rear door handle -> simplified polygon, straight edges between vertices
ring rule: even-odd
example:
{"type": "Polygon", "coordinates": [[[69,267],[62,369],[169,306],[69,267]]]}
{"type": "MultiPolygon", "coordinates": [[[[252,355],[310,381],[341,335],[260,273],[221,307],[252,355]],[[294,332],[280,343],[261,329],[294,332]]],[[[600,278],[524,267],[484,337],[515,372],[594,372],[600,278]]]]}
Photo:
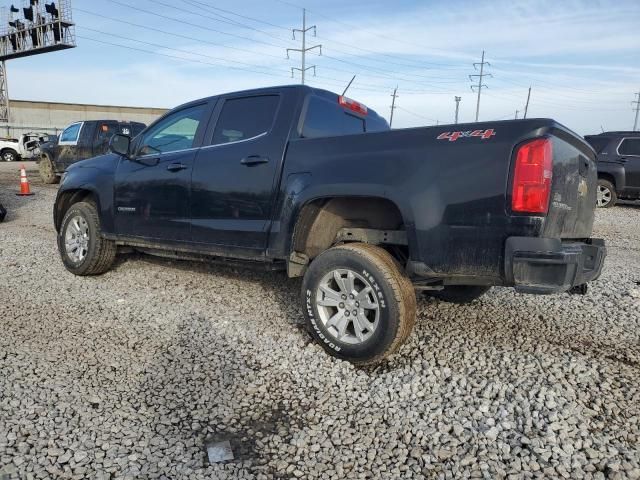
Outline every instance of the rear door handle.
{"type": "Polygon", "coordinates": [[[188,168],[187,166],[181,163],[173,163],[167,166],[167,168],[168,171],[174,172],[186,169],[188,168]]]}
{"type": "Polygon", "coordinates": [[[241,160],[241,164],[249,166],[255,165],[263,163],[268,163],[269,161],[268,157],[265,157],[257,155],[251,155],[246,157],[241,160]]]}

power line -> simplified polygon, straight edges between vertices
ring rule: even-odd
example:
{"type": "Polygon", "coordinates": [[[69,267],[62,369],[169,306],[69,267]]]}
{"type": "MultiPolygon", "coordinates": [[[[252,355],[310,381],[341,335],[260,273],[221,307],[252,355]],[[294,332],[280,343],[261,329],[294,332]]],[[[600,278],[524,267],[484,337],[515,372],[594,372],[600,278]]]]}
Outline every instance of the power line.
{"type": "MultiPolygon", "coordinates": [[[[479,118],[481,92],[483,88],[488,88],[487,85],[483,84],[483,78],[488,76],[489,78],[493,75],[484,73],[484,66],[486,65],[490,66],[490,62],[485,62],[485,52],[483,49],[481,62],[472,64],[476,70],[478,65],[480,65],[480,71],[479,75],[475,74],[473,75],[469,75],[469,79],[473,82],[473,78],[478,77],[477,94],[477,102],[475,120],[477,122],[479,118]]],[[[472,85],[470,90],[474,91],[474,86],[472,85]]]]}
{"type": "Polygon", "coordinates": [[[205,30],[236,38],[279,48],[282,48],[282,45],[278,45],[273,43],[227,32],[226,32],[208,27],[177,18],[155,12],[126,4],[117,0],[108,0],[112,3],[137,11],[158,17],[194,27],[205,30]]]}
{"type": "MultiPolygon", "coordinates": [[[[74,7],[74,11],[78,11],[87,14],[119,23],[160,33],[176,37],[224,48],[247,53],[256,54],[255,51],[238,47],[235,47],[219,43],[193,37],[186,35],[175,33],[160,29],[105,15],[80,8],[74,7]]],[[[260,52],[260,55],[283,60],[282,56],[271,55],[271,54],[260,52]]]]}
{"type": "MultiPolygon", "coordinates": [[[[234,63],[251,67],[264,68],[271,68],[269,67],[264,67],[260,65],[229,59],[218,57],[196,52],[184,50],[160,44],[140,40],[100,30],[78,25],[79,29],[87,30],[105,35],[139,43],[150,46],[170,50],[189,55],[194,55],[224,62],[234,63]]],[[[219,65],[223,67],[227,65],[219,65]]]]}
{"type": "Polygon", "coordinates": [[[89,37],[77,35],[77,38],[82,38],[83,40],[87,40],[107,45],[114,46],[134,51],[152,54],[188,62],[217,67],[223,67],[247,72],[260,74],[268,76],[281,78],[281,76],[267,72],[242,68],[238,67],[228,66],[192,59],[162,53],[150,50],[142,49],[135,47],[105,41],[89,37]]]}
{"type": "Polygon", "coordinates": [[[404,108],[399,106],[396,106],[396,108],[416,117],[419,118],[426,120],[433,123],[434,122],[438,123],[439,121],[436,119],[430,118],[404,108]]]}
{"type": "Polygon", "coordinates": [[[206,8],[211,10],[222,11],[222,12],[252,21],[288,31],[290,30],[289,28],[281,25],[274,24],[264,20],[252,17],[237,13],[233,11],[224,9],[219,7],[216,7],[204,2],[196,0],[182,0],[183,2],[187,2],[193,4],[198,4],[206,8]]]}
{"type": "Polygon", "coordinates": [[[291,67],[291,72],[292,78],[295,70],[301,71],[301,83],[305,85],[305,75],[307,70],[313,69],[315,76],[316,70],[316,66],[314,65],[307,67],[306,64],[306,53],[315,49],[319,49],[320,55],[322,55],[322,45],[315,45],[311,47],[306,47],[306,36],[307,32],[313,30],[315,37],[316,29],[316,25],[308,27],[306,25],[306,9],[303,9],[302,29],[292,29],[294,40],[296,32],[301,33],[302,37],[302,45],[300,49],[287,48],[286,52],[287,54],[287,58],[289,58],[289,51],[299,52],[301,55],[301,68],[291,67]]]}

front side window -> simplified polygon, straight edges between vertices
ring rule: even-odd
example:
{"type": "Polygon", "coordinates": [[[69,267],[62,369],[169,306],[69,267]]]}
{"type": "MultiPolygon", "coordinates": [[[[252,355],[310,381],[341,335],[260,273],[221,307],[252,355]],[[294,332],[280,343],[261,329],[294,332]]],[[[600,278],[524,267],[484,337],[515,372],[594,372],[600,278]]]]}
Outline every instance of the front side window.
{"type": "Polygon", "coordinates": [[[82,123],[75,123],[66,128],[61,135],[60,142],[66,142],[68,143],[77,142],[79,135],[81,129],[82,123]]]}
{"type": "Polygon", "coordinates": [[[196,133],[206,110],[206,104],[187,108],[171,114],[165,118],[147,132],[142,139],[138,151],[138,155],[146,155],[167,153],[175,151],[193,148],[196,133]]]}
{"type": "Polygon", "coordinates": [[[258,96],[226,100],[215,128],[212,145],[224,144],[253,138],[268,132],[272,126],[279,100],[279,96],[275,95],[258,96]]]}
{"type": "Polygon", "coordinates": [[[640,138],[636,139],[624,139],[620,145],[618,149],[619,154],[622,155],[640,156],[640,138]]]}

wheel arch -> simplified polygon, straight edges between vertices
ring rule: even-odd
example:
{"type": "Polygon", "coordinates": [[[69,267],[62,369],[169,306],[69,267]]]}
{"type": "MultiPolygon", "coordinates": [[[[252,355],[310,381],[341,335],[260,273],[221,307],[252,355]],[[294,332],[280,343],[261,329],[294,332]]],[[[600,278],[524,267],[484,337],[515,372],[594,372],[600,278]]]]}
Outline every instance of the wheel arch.
{"type": "Polygon", "coordinates": [[[74,204],[82,201],[89,200],[95,203],[99,213],[100,211],[99,197],[94,191],[87,189],[79,188],[77,189],[70,189],[59,193],[58,197],[54,206],[54,222],[57,233],[59,232],[64,216],[69,208],[74,204]]]}
{"type": "MultiPolygon", "coordinates": [[[[289,243],[289,256],[302,254],[306,261],[311,260],[335,244],[339,230],[347,227],[373,229],[378,230],[407,230],[407,224],[398,205],[388,198],[377,196],[358,196],[338,195],[311,199],[302,205],[298,211],[289,243]]],[[[297,276],[303,273],[303,269],[291,276],[297,276]]]]}
{"type": "Polygon", "coordinates": [[[0,156],[4,155],[7,152],[13,152],[16,157],[16,159],[20,159],[21,157],[17,150],[14,149],[10,147],[5,147],[0,150],[0,156]]]}

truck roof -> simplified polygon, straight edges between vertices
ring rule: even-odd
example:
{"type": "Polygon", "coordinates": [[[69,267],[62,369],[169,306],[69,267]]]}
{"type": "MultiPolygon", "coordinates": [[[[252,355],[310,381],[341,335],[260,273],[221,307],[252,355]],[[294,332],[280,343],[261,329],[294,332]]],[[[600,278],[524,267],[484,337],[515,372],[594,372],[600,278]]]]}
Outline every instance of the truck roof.
{"type": "MultiPolygon", "coordinates": [[[[320,96],[336,98],[340,96],[339,94],[328,90],[311,87],[307,85],[297,84],[291,84],[287,85],[283,85],[266,87],[237,91],[220,93],[220,94],[194,100],[181,105],[179,107],[185,107],[202,101],[203,100],[210,100],[223,95],[247,95],[247,96],[259,94],[265,92],[270,92],[275,90],[290,89],[303,91],[306,93],[312,93],[320,96]]],[[[368,108],[369,112],[378,116],[380,115],[375,110],[368,108]]]]}

